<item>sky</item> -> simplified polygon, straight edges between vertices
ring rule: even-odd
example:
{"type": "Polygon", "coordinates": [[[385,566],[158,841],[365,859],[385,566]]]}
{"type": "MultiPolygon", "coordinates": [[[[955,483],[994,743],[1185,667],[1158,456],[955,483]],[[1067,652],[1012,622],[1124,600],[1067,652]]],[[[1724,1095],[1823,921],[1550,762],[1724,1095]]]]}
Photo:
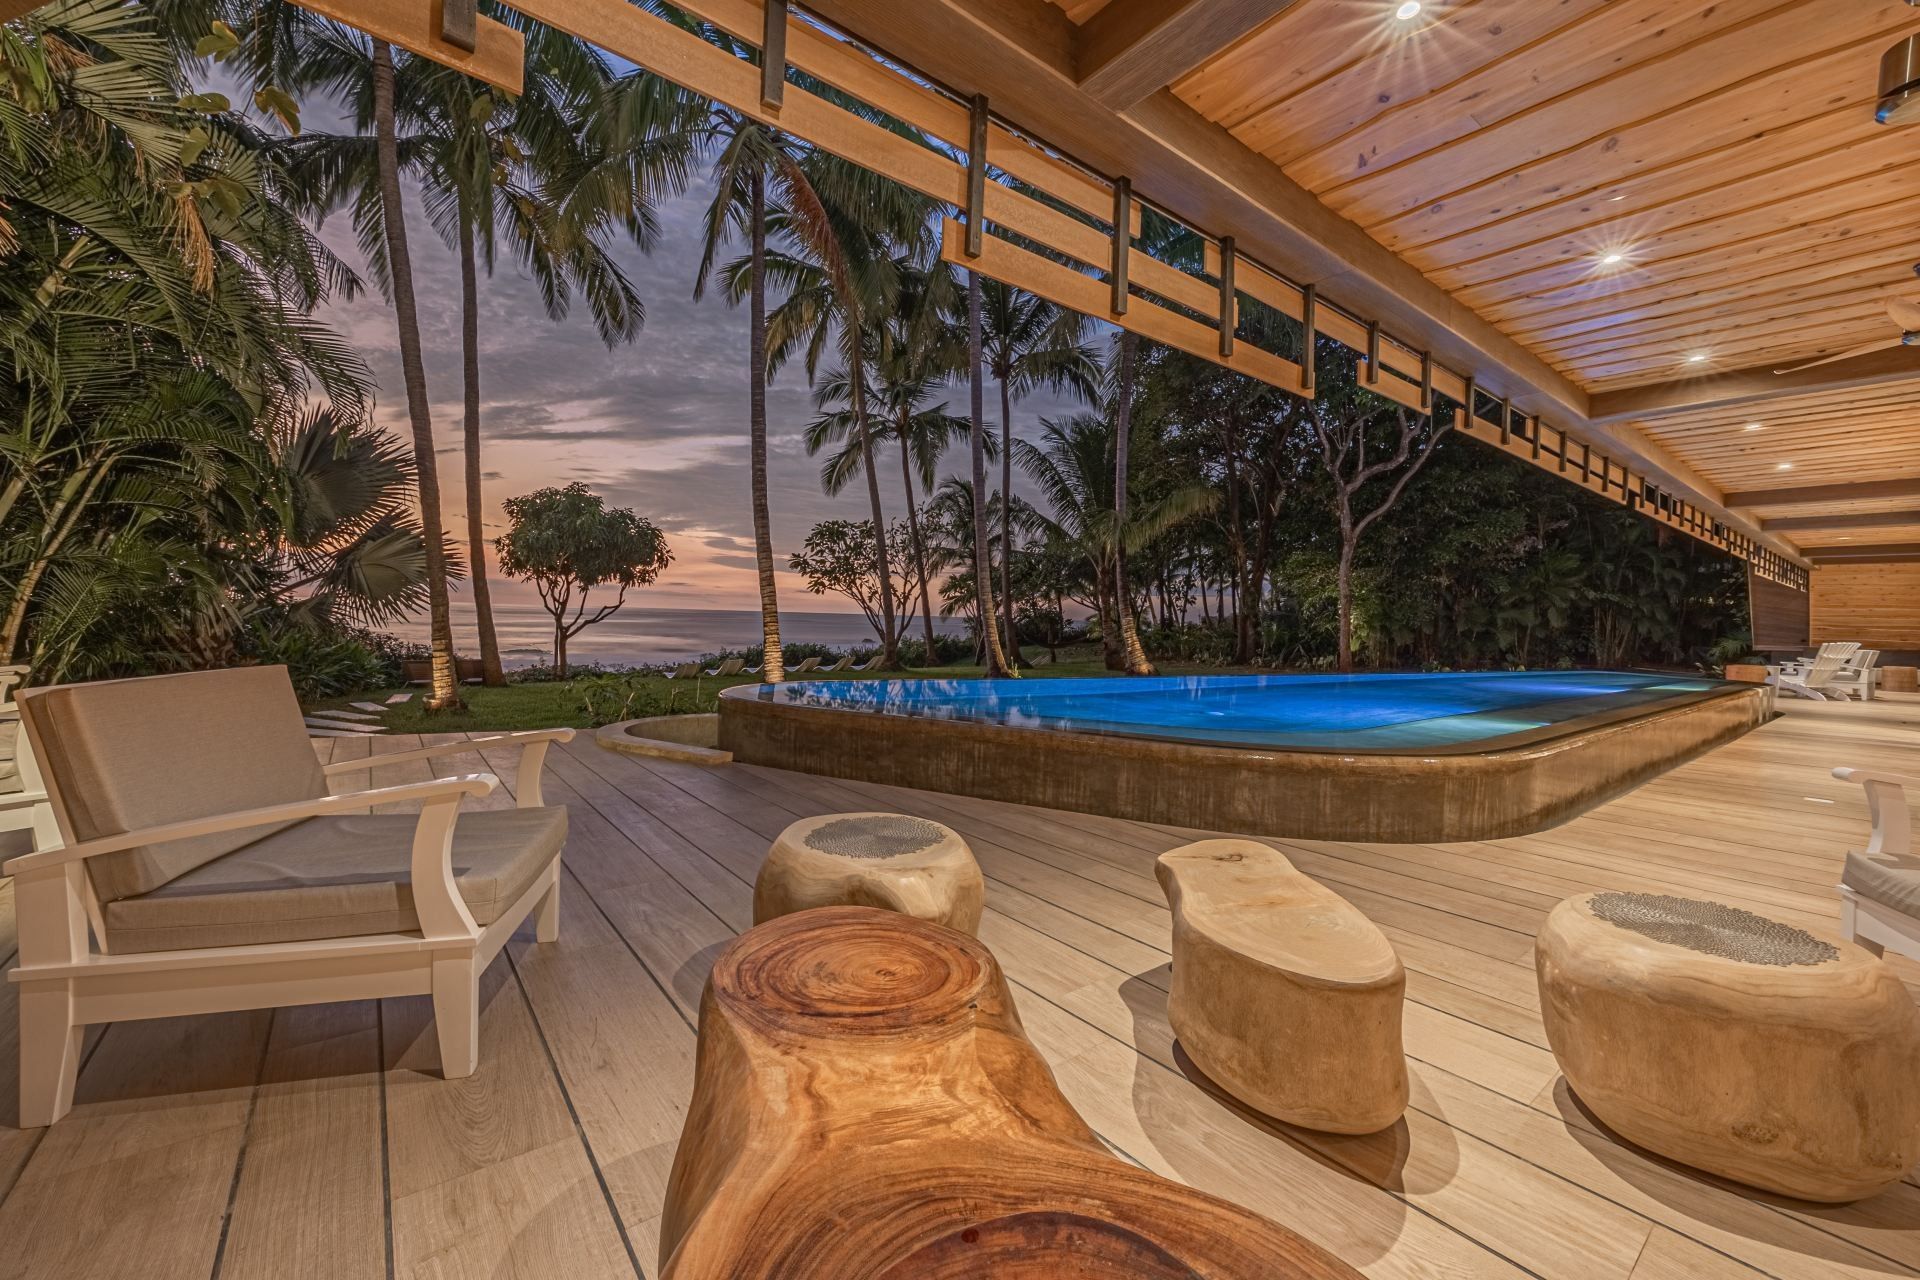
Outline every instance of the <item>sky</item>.
{"type": "MultiPolygon", "coordinates": [[[[618,255],[645,302],[647,322],[637,341],[608,350],[582,306],[560,323],[548,319],[533,281],[505,258],[480,288],[480,333],[485,517],[489,540],[505,530],[502,500],[546,486],[582,481],[614,506],[633,508],[666,531],[675,561],[654,586],[629,599],[632,605],[681,608],[757,608],[747,429],[747,315],[713,296],[692,300],[703,213],[712,191],[705,182],[660,206],[661,241],[649,256],[626,244],[618,255]]],[[[782,608],[851,612],[851,601],[808,594],[785,562],[816,521],[866,517],[864,484],[827,498],[818,484],[820,459],[807,457],[801,436],[813,410],[804,372],[796,363],[777,375],[768,394],[770,509],[782,608]]],[[[444,519],[465,542],[461,449],[460,292],[458,266],[410,195],[408,224],[440,471],[444,519]]],[[[393,312],[371,287],[357,301],[331,304],[320,314],[363,354],[378,381],[375,423],[406,438],[409,432],[393,312]]],[[[1015,435],[1031,436],[1041,418],[1073,412],[1077,405],[1044,393],[1015,406],[1015,435]]],[[[905,514],[897,457],[889,446],[879,458],[888,521],[905,514]]],[[[338,214],[321,228],[324,239],[349,262],[360,263],[346,217],[338,214]]],[[[532,590],[494,575],[496,602],[531,603],[532,590]]],[[[956,383],[947,398],[950,413],[966,414],[967,387],[956,383]]],[[[965,472],[968,454],[958,447],[944,461],[943,474],[965,472]]],[[[997,394],[988,387],[989,425],[997,427],[997,394]]]]}

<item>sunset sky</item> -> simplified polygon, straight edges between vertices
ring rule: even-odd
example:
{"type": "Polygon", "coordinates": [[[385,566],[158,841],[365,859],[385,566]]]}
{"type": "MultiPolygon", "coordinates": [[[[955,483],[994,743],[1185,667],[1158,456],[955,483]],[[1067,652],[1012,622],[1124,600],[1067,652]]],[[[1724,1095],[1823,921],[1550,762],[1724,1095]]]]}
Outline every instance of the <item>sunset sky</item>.
{"type": "MultiPolygon", "coordinates": [[[[649,256],[627,246],[620,255],[646,303],[647,323],[637,342],[608,351],[582,307],[559,324],[547,319],[533,282],[505,259],[482,285],[480,334],[488,536],[504,529],[503,498],[580,479],[617,506],[631,506],[668,533],[676,561],[658,584],[630,600],[637,607],[756,608],[747,442],[746,315],[714,297],[692,301],[701,217],[711,190],[704,184],[661,207],[662,244],[649,256]]],[[[784,563],[814,522],[836,516],[859,518],[867,513],[863,486],[829,499],[818,484],[819,460],[807,457],[800,435],[813,412],[804,372],[796,363],[778,376],[769,391],[771,507],[783,609],[850,611],[844,599],[809,595],[784,563]]],[[[417,201],[410,199],[409,219],[446,518],[465,538],[460,448],[459,279],[456,261],[427,224],[417,201]]],[[[376,421],[403,436],[409,431],[392,313],[375,290],[355,302],[331,306],[322,314],[366,356],[379,381],[376,421]]],[[[1016,407],[1016,434],[1029,434],[1040,417],[1073,411],[1073,404],[1038,395],[1016,407]]],[[[882,493],[890,520],[904,513],[897,459],[890,447],[881,454],[882,493]]],[[[356,263],[348,221],[340,214],[322,228],[326,240],[356,263]]],[[[495,600],[532,602],[531,588],[504,582],[495,600]]],[[[958,383],[948,398],[950,412],[965,414],[968,390],[958,383]]],[[[964,473],[967,452],[955,448],[945,469],[964,473]]],[[[997,398],[989,389],[989,424],[997,426],[997,398]]]]}

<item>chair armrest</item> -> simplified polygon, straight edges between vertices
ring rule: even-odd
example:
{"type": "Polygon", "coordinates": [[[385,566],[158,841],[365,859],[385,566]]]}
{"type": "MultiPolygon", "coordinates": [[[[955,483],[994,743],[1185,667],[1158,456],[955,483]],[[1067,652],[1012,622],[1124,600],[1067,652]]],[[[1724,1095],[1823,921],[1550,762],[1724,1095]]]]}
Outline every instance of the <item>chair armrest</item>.
{"type": "Polygon", "coordinates": [[[475,752],[491,747],[519,746],[524,748],[515,785],[517,808],[542,807],[541,777],[546,749],[550,742],[570,742],[577,732],[571,727],[540,730],[520,731],[351,760],[325,766],[322,771],[328,776],[363,771],[389,764],[423,760],[445,755],[475,752]]]}
{"type": "Polygon", "coordinates": [[[380,804],[421,801],[457,804],[465,796],[483,797],[492,793],[499,783],[493,774],[479,773],[274,805],[139,829],[57,849],[23,855],[7,861],[0,869],[6,875],[17,876],[146,845],[159,844],[221,832],[352,811],[380,804]]]}
{"type": "Polygon", "coordinates": [[[1872,822],[1872,831],[1865,852],[1871,855],[1885,854],[1902,855],[1912,854],[1912,822],[1904,788],[1911,787],[1920,795],[1920,777],[1851,768],[1835,768],[1832,775],[1840,780],[1858,782],[1865,790],[1872,822]]]}

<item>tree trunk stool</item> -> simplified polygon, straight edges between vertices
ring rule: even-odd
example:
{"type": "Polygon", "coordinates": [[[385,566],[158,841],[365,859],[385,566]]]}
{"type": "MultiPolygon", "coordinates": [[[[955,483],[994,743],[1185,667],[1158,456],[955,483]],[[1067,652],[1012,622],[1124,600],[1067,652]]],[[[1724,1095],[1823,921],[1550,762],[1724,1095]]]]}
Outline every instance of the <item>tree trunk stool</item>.
{"type": "Polygon", "coordinates": [[[1867,1197],[1899,1181],[1920,1157],[1920,1011],[1891,968],[1864,949],[1721,904],[1668,896],[1610,892],[1570,898],[1553,909],[1537,939],[1536,960],[1543,1019],[1552,1050],[1574,1094],[1600,1121],[1633,1143],[1680,1163],[1756,1187],[1812,1201],[1845,1202],[1867,1197]]]}
{"type": "Polygon", "coordinates": [[[755,884],[753,921],[757,924],[791,913],[824,906],[855,905],[888,910],[975,934],[982,913],[986,886],[967,844],[956,832],[936,822],[900,814],[873,812],[824,815],[794,822],[776,838],[760,870],[755,884]]]}
{"type": "Polygon", "coordinates": [[[839,906],[788,915],[748,931],[719,954],[703,996],[693,1097],[666,1191],[660,1252],[664,1280],[1110,1280],[1358,1280],[1358,1273],[1292,1232],[1244,1208],[1152,1174],[1111,1154],[1062,1096],[1045,1061],[1025,1035],[993,955],[966,934],[889,912],[839,906]]]}
{"type": "Polygon", "coordinates": [[[1156,874],[1172,908],[1174,929],[1169,1019],[1185,1053],[1214,1082],[1254,1110],[1301,1127],[1336,1133],[1370,1134],[1395,1124],[1408,1106],[1409,1084],[1401,1038],[1405,971],[1384,934],[1351,904],[1296,870],[1281,853],[1251,840],[1206,840],[1167,852],[1157,860],[1156,874]]]}

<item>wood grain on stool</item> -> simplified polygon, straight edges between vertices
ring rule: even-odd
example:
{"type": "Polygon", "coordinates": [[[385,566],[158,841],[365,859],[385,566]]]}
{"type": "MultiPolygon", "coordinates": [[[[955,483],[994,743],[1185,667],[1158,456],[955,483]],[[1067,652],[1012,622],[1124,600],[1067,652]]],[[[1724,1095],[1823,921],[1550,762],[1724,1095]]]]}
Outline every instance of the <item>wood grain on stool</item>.
{"type": "Polygon", "coordinates": [[[893,911],[974,934],[984,907],[984,880],[967,844],[957,833],[937,822],[901,814],[872,812],[833,814],[803,819],[788,826],[775,840],[756,880],[753,919],[756,925],[789,913],[825,906],[858,905],[893,911]]]}
{"type": "Polygon", "coordinates": [[[1306,1128],[1341,1133],[1372,1133],[1394,1124],[1406,1109],[1410,1090],[1401,1038],[1405,972],[1386,936],[1351,904],[1296,870],[1282,853],[1248,840],[1206,840],[1167,852],[1158,859],[1155,872],[1174,912],[1173,963],[1168,1015],[1181,1045],[1194,1064],[1234,1097],[1260,1112],[1306,1128]]]}
{"type": "Polygon", "coordinates": [[[1574,1094],[1606,1125],[1642,1147],[1695,1168],[1764,1189],[1815,1201],[1844,1203],[1892,1187],[1920,1158],[1920,1011],[1892,969],[1863,949],[1724,905],[1662,895],[1601,893],[1571,898],[1554,908],[1538,936],[1535,961],[1548,1040],[1574,1094]]]}
{"type": "Polygon", "coordinates": [[[1239,1206],[1155,1175],[1110,1154],[1067,1102],[1021,1026],[993,955],[970,936],[900,915],[863,908],[826,908],[782,917],[736,938],[718,957],[702,1001],[694,1093],[670,1179],[661,1230],[661,1261],[667,1280],[932,1280],[985,1276],[1061,1280],[1124,1276],[1161,1280],[1347,1280],[1359,1274],[1292,1232],[1239,1206]]]}

